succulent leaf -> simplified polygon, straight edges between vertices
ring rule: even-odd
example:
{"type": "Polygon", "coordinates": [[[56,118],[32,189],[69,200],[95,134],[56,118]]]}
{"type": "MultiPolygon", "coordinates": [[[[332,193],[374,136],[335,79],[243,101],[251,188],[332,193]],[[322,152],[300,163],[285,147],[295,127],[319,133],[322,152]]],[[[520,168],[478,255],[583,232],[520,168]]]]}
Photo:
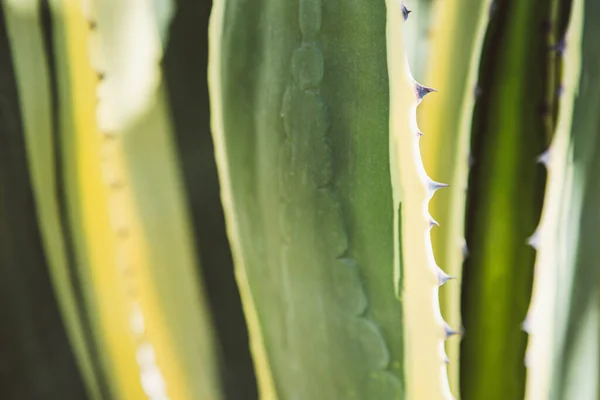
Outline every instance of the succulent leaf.
{"type": "Polygon", "coordinates": [[[435,191],[443,186],[431,180],[425,171],[420,153],[416,110],[425,95],[434,90],[415,82],[411,74],[404,49],[402,24],[398,19],[401,11],[394,0],[388,0],[387,44],[388,50],[388,68],[390,75],[390,157],[396,214],[396,262],[400,265],[402,277],[399,295],[403,302],[403,313],[405,345],[405,366],[407,398],[412,399],[433,398],[448,399],[453,398],[450,391],[446,369],[446,356],[444,350],[444,342],[451,331],[441,317],[438,298],[440,270],[435,261],[431,245],[430,230],[437,222],[429,215],[428,204],[435,191]]]}
{"type": "MultiPolygon", "coordinates": [[[[263,1],[261,7],[244,0],[217,1],[212,17],[210,75],[213,127],[225,211],[249,328],[261,392],[264,398],[301,396],[308,398],[404,398],[404,353],[402,305],[395,292],[401,276],[394,268],[394,213],[390,175],[388,125],[389,104],[385,38],[386,5],[362,0],[352,6],[312,0],[295,2],[263,1]]],[[[402,22],[401,8],[396,17],[402,22]]]]}
{"type": "Polygon", "coordinates": [[[531,3],[515,2],[498,2],[490,20],[481,59],[478,81],[481,94],[477,99],[473,115],[471,151],[476,161],[471,168],[467,193],[466,238],[470,254],[464,265],[462,306],[465,335],[461,345],[461,393],[463,398],[523,398],[525,382],[524,352],[526,337],[522,325],[530,299],[535,250],[526,243],[535,231],[540,217],[546,176],[544,167],[536,160],[547,148],[554,129],[549,114],[539,107],[547,102],[548,93],[557,93],[553,61],[548,58],[548,33],[541,28],[552,12],[553,2],[544,0],[531,3]],[[533,25],[541,29],[529,34],[533,25]]]}
{"type": "Polygon", "coordinates": [[[597,82],[598,38],[595,21],[600,14],[600,6],[594,1],[574,1],[567,36],[568,45],[565,50],[563,86],[556,134],[551,146],[552,155],[548,164],[548,184],[543,214],[540,226],[540,240],[533,296],[528,318],[531,333],[527,356],[528,371],[527,398],[534,399],[543,397],[552,399],[567,398],[593,399],[598,397],[597,373],[598,369],[598,284],[599,280],[597,264],[598,247],[594,239],[598,234],[597,210],[600,199],[600,182],[597,175],[600,144],[600,128],[597,110],[599,95],[597,82]]]}
{"type": "MultiPolygon", "coordinates": [[[[431,60],[425,74],[427,81],[442,89],[440,93],[430,98],[418,108],[419,124],[428,139],[421,143],[423,161],[431,177],[450,183],[450,187],[433,198],[430,204],[431,213],[445,222],[432,234],[432,241],[436,258],[443,269],[458,280],[455,284],[445,286],[440,292],[442,315],[452,326],[461,327],[460,300],[462,265],[467,256],[464,227],[466,192],[469,164],[469,154],[472,114],[476,96],[473,89],[477,87],[477,75],[481,50],[488,21],[487,0],[446,0],[432,3],[432,18],[436,23],[432,25],[428,53],[431,60]]],[[[448,369],[450,384],[453,394],[459,398],[459,357],[460,337],[447,340],[446,349],[450,362],[448,369]]]]}
{"type": "Polygon", "coordinates": [[[16,79],[23,113],[24,135],[40,229],[52,279],[67,330],[90,398],[133,398],[169,396],[173,398],[220,398],[220,384],[216,370],[215,339],[197,273],[197,260],[191,244],[191,235],[173,143],[170,114],[164,98],[159,64],[167,25],[170,18],[169,3],[111,2],[82,3],[68,0],[52,0],[38,8],[37,2],[7,2],[5,8],[13,58],[17,67],[16,79]],[[120,66],[110,63],[128,54],[128,46],[153,56],[136,58],[137,65],[120,66]],[[114,109],[120,91],[128,88],[127,107],[114,109]],[[110,60],[97,71],[92,68],[88,54],[91,47],[92,58],[110,60]],[[123,86],[114,83],[134,75],[140,80],[123,86]],[[130,28],[140,33],[134,42],[118,38],[130,38],[130,28]],[[131,72],[130,67],[138,68],[139,76],[131,72]],[[97,87],[100,93],[99,104],[96,98],[97,87]]]}

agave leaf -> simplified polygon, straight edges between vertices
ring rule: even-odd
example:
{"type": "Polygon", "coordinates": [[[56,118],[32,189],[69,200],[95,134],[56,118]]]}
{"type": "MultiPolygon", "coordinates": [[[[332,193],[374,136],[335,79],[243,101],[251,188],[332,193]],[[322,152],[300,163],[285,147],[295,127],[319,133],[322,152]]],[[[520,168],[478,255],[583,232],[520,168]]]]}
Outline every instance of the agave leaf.
{"type": "Polygon", "coordinates": [[[157,25],[169,23],[170,15],[158,15],[156,10],[173,11],[167,3],[155,8],[144,2],[101,2],[87,5],[87,20],[79,1],[51,1],[52,18],[43,18],[45,35],[12,22],[14,40],[27,40],[44,50],[32,54],[47,57],[36,65],[47,92],[35,93],[24,51],[14,53],[21,75],[17,77],[25,116],[28,150],[43,236],[47,240],[56,292],[63,297],[62,307],[91,398],[133,398],[167,396],[184,399],[220,397],[214,337],[197,272],[197,263],[173,143],[170,114],[164,98],[159,65],[166,28],[157,25]],[[92,55],[93,66],[101,67],[102,83],[90,64],[88,54],[92,55]]]}
{"type": "Polygon", "coordinates": [[[167,89],[177,150],[184,177],[185,192],[191,209],[194,232],[194,243],[199,253],[203,281],[221,348],[220,359],[223,384],[226,398],[250,400],[258,398],[256,380],[249,348],[247,329],[237,285],[235,281],[232,256],[226,232],[210,126],[210,114],[206,75],[208,62],[208,25],[211,2],[191,2],[187,0],[178,0],[163,58],[163,74],[167,89]]]}
{"type": "Polygon", "coordinates": [[[444,342],[452,331],[445,323],[441,315],[438,297],[438,289],[446,280],[444,273],[436,264],[431,243],[430,231],[435,223],[428,211],[428,204],[435,192],[444,185],[430,179],[425,170],[420,153],[421,134],[417,126],[416,108],[426,94],[434,90],[417,84],[412,77],[404,51],[402,25],[397,16],[401,14],[400,4],[394,0],[387,0],[388,12],[387,38],[388,48],[388,69],[390,73],[390,157],[393,184],[396,251],[395,256],[397,277],[402,278],[398,290],[403,303],[403,313],[405,349],[406,396],[410,399],[452,399],[446,369],[444,342]]]}
{"type": "MultiPolygon", "coordinates": [[[[28,96],[18,92],[23,86],[18,87],[15,66],[42,58],[42,50],[37,35],[40,31],[37,9],[30,7],[15,9],[15,3],[1,2],[0,7],[0,132],[1,139],[0,198],[1,211],[0,228],[0,317],[3,326],[0,342],[2,365],[0,369],[0,382],[4,397],[17,399],[36,398],[86,398],[84,386],[72,349],[68,340],[65,324],[58,308],[73,299],[64,297],[57,299],[53,289],[48,267],[49,262],[40,233],[39,209],[34,197],[24,131],[36,121],[29,120],[25,126],[24,118],[31,117],[32,109],[21,110],[20,105],[28,96]],[[16,37],[15,23],[21,24],[33,35],[16,37]],[[28,54],[20,49],[15,49],[15,45],[25,46],[32,43],[28,54]]],[[[47,94],[43,74],[32,78],[31,84],[43,85],[38,90],[38,95],[47,94]]],[[[80,326],[71,325],[69,334],[76,330],[81,335],[80,326]]],[[[33,72],[37,72],[36,65],[32,65],[33,72]]],[[[73,295],[66,290],[65,295],[73,295]]],[[[86,351],[79,346],[78,351],[86,351]]]]}
{"type": "MultiPolygon", "coordinates": [[[[103,80],[96,86],[99,97],[97,112],[98,129],[88,132],[89,126],[77,133],[103,136],[96,150],[102,179],[106,192],[105,207],[111,224],[108,234],[113,246],[112,264],[117,274],[114,284],[118,285],[126,318],[116,322],[116,331],[129,327],[129,355],[137,361],[139,380],[146,395],[168,394],[171,398],[220,398],[215,349],[216,343],[197,271],[196,253],[193,248],[189,214],[184,198],[179,168],[174,147],[170,113],[166,103],[159,65],[167,29],[160,24],[168,24],[173,7],[167,4],[151,7],[145,2],[102,2],[94,3],[89,11],[95,27],[90,37],[88,46],[93,66],[103,74],[103,80]],[[124,108],[116,108],[123,101],[132,101],[124,108]],[[137,31],[133,42],[130,34],[137,31]],[[166,12],[166,17],[155,10],[166,12]]],[[[111,331],[110,316],[106,316],[104,330],[111,331]]],[[[79,48],[75,54],[81,56],[87,49],[79,48]]],[[[119,377],[122,387],[130,381],[119,377]]],[[[90,240],[86,245],[90,248],[96,243],[90,240]]],[[[94,93],[87,92],[90,100],[94,93]]],[[[101,293],[102,285],[96,289],[101,293]]]]}
{"type": "Polygon", "coordinates": [[[540,248],[537,261],[534,297],[530,311],[531,337],[528,350],[528,375],[527,398],[531,399],[543,397],[553,399],[571,398],[586,399],[598,399],[598,365],[600,322],[599,318],[598,283],[598,207],[600,200],[600,183],[597,172],[600,167],[600,121],[598,114],[599,89],[597,84],[598,36],[595,20],[600,16],[600,5],[592,1],[574,1],[568,33],[565,60],[564,95],[561,101],[557,132],[548,158],[549,180],[543,218],[540,227],[540,248]]]}
{"type": "MultiPolygon", "coordinates": [[[[440,292],[442,314],[447,322],[458,330],[461,326],[460,299],[462,267],[466,251],[464,228],[466,193],[465,189],[468,178],[468,164],[472,114],[476,96],[477,77],[481,49],[488,21],[488,0],[449,0],[435,2],[432,13],[435,24],[431,27],[430,56],[426,78],[428,83],[441,91],[423,103],[419,109],[419,125],[425,135],[421,147],[425,168],[434,180],[447,183],[451,186],[437,195],[430,204],[431,214],[442,224],[432,232],[434,253],[442,269],[456,280],[453,284],[445,285],[440,292]]],[[[455,396],[459,398],[459,359],[460,335],[449,339],[446,346],[449,362],[448,371],[451,389],[455,396]]]]}
{"type": "Polygon", "coordinates": [[[523,363],[526,336],[521,328],[530,299],[535,253],[534,248],[535,240],[528,240],[534,233],[540,217],[545,181],[545,169],[537,160],[546,149],[552,135],[551,112],[546,101],[548,92],[556,93],[555,80],[550,71],[548,35],[542,28],[550,13],[552,1],[540,0],[533,2],[509,1],[495,4],[486,36],[478,79],[481,90],[474,112],[471,145],[473,165],[470,171],[467,199],[466,234],[469,255],[464,266],[462,304],[465,333],[461,348],[461,392],[464,399],[522,398],[524,394],[525,368],[523,363]],[[539,30],[531,32],[531,26],[539,26],[539,30]]]}
{"type": "MultiPolygon", "coordinates": [[[[210,77],[214,136],[226,215],[259,378],[262,395],[266,398],[403,398],[404,373],[402,307],[394,292],[401,285],[399,270],[394,271],[394,222],[388,140],[388,87],[385,38],[386,7],[366,0],[352,3],[262,1],[259,7],[251,1],[230,0],[216,2],[212,20],[210,77]]],[[[399,23],[402,15],[399,11],[394,20],[399,23]]]]}
{"type": "Polygon", "coordinates": [[[237,273],[248,318],[261,389],[264,398],[300,396],[310,398],[404,398],[448,398],[443,351],[444,327],[437,302],[438,270],[423,268],[422,262],[431,254],[427,236],[430,220],[422,212],[430,193],[429,183],[421,180],[415,121],[418,90],[408,70],[401,31],[403,13],[399,2],[388,2],[387,9],[368,2],[338,5],[312,0],[292,4],[265,0],[259,8],[245,0],[216,2],[211,29],[211,60],[210,77],[214,134],[225,209],[236,262],[237,273]],[[414,196],[402,194],[407,188],[416,189],[414,196]]]}
{"type": "Polygon", "coordinates": [[[57,121],[53,113],[56,90],[52,75],[53,54],[45,32],[48,20],[43,18],[48,14],[40,12],[40,3],[36,1],[9,1],[4,4],[7,30],[10,38],[23,121],[28,160],[41,235],[53,282],[67,330],[91,397],[98,398],[107,393],[102,376],[101,362],[93,339],[93,330],[79,282],[80,278],[72,245],[67,206],[65,199],[65,186],[57,121]]]}

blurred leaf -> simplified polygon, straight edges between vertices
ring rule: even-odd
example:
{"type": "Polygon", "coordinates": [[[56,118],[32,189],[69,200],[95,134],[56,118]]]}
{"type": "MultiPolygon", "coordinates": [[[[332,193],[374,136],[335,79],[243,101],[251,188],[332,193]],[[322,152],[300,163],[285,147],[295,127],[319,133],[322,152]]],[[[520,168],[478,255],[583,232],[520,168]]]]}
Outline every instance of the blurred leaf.
{"type": "MultiPolygon", "coordinates": [[[[22,102],[17,86],[15,72],[14,45],[24,46],[24,42],[15,43],[14,31],[9,30],[7,21],[16,22],[35,33],[35,26],[40,27],[34,15],[23,9],[17,16],[9,3],[4,1],[0,6],[0,161],[0,251],[0,316],[3,328],[0,334],[0,384],[4,398],[11,399],[55,398],[68,399],[86,399],[86,393],[65,330],[49,275],[48,262],[40,233],[37,205],[34,200],[27,154],[26,150],[23,115],[19,106],[22,102]],[[12,40],[8,36],[12,31],[12,40]]],[[[35,53],[35,47],[30,57],[40,57],[42,53],[35,53]]],[[[28,55],[21,53],[21,61],[28,55]]]]}
{"type": "MultiPolygon", "coordinates": [[[[219,398],[220,386],[216,369],[215,340],[197,272],[197,264],[176,154],[174,150],[169,111],[165,103],[158,63],[162,56],[161,25],[169,22],[163,15],[155,14],[157,9],[171,15],[172,9],[166,3],[155,9],[142,2],[99,2],[89,11],[95,26],[86,48],[77,39],[81,34],[70,34],[67,38],[73,40],[70,57],[74,60],[90,52],[93,66],[102,70],[103,80],[98,84],[99,104],[94,107],[94,79],[91,68],[83,61],[73,61],[73,90],[83,101],[81,125],[75,127],[75,138],[95,137],[81,141],[94,155],[96,162],[83,169],[77,189],[80,198],[89,198],[99,192],[105,197],[99,202],[81,202],[85,241],[81,255],[96,254],[96,265],[91,265],[100,304],[100,324],[106,338],[104,344],[112,354],[109,367],[118,398],[131,398],[141,388],[148,397],[168,394],[171,398],[219,398]],[[126,99],[142,101],[117,110],[115,101],[125,90],[131,90],[126,99]],[[114,293],[123,312],[116,318],[111,315],[110,293],[114,293]],[[103,230],[98,232],[93,222],[98,211],[105,214],[103,230]],[[91,123],[94,110],[100,128],[116,130],[103,131],[91,123]],[[137,66],[122,64],[129,57],[136,57],[137,66]],[[123,365],[118,362],[124,353],[129,361],[137,364],[123,365]],[[107,256],[112,269],[101,265],[102,256],[107,256]],[[139,33],[132,43],[129,35],[131,31],[139,33]],[[88,180],[94,181],[96,186],[85,185],[88,180]]],[[[90,152],[82,149],[72,156],[84,163],[90,152]]],[[[81,14],[73,22],[73,29],[83,29],[81,14]]],[[[79,118],[76,102],[64,110],[75,110],[71,118],[79,118]]]]}
{"type": "Polygon", "coordinates": [[[565,61],[564,93],[559,116],[557,134],[552,144],[549,159],[549,184],[540,233],[540,250],[537,264],[534,297],[529,317],[532,333],[528,356],[529,371],[528,398],[534,399],[542,396],[552,399],[574,398],[581,399],[597,399],[600,392],[598,384],[600,328],[598,288],[600,283],[597,239],[599,232],[600,181],[596,172],[600,169],[600,118],[597,111],[600,104],[600,88],[597,83],[600,54],[596,20],[600,15],[600,6],[597,2],[575,0],[567,38],[565,61]]]}
{"type": "Polygon", "coordinates": [[[464,266],[462,304],[465,333],[461,348],[461,390],[463,399],[523,398],[525,376],[524,358],[526,335],[522,328],[530,298],[535,250],[527,244],[539,221],[545,184],[545,168],[536,160],[547,149],[553,130],[547,93],[556,93],[555,79],[550,70],[548,32],[541,29],[550,14],[551,0],[537,0],[533,2],[507,1],[494,3],[482,55],[478,79],[481,92],[474,110],[471,146],[473,165],[470,170],[467,199],[466,238],[469,254],[464,266]]]}
{"type": "Polygon", "coordinates": [[[181,167],[194,230],[194,244],[201,260],[201,273],[220,344],[220,359],[224,390],[228,399],[252,400],[258,397],[257,389],[249,347],[247,330],[238,289],[235,280],[232,256],[226,232],[210,126],[210,118],[207,81],[208,35],[208,19],[212,2],[192,2],[185,0],[178,0],[163,61],[163,69],[174,128],[173,132],[181,167]]]}
{"type": "Polygon", "coordinates": [[[49,262],[50,272],[69,336],[92,399],[108,396],[98,354],[93,337],[93,330],[86,305],[74,253],[66,197],[65,177],[58,118],[56,114],[57,88],[54,63],[55,59],[51,41],[51,25],[47,3],[41,4],[35,0],[5,2],[6,20],[15,67],[15,73],[23,119],[26,146],[36,207],[45,254],[49,262]]]}
{"type": "Polygon", "coordinates": [[[168,24],[173,10],[169,1],[155,2],[153,8],[143,1],[86,3],[89,22],[84,17],[81,3],[70,0],[55,0],[43,6],[39,26],[37,2],[13,2],[8,27],[17,50],[14,54],[25,125],[27,148],[46,252],[51,260],[51,274],[78,361],[92,398],[132,398],[169,396],[177,399],[200,398],[220,399],[220,387],[212,328],[197,272],[198,268],[172,135],[169,110],[164,100],[159,64],[168,24]],[[89,62],[89,55],[104,79],[100,83],[89,62]]]}

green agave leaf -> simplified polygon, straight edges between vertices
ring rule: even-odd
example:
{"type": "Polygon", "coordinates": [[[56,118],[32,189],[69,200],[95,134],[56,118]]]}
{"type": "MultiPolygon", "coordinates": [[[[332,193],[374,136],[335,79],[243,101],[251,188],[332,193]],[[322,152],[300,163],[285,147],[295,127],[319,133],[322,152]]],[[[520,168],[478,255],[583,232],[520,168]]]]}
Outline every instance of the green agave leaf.
{"type": "Polygon", "coordinates": [[[261,391],[263,398],[403,398],[403,338],[402,309],[394,290],[393,212],[388,143],[388,90],[385,37],[386,5],[364,1],[340,4],[317,1],[284,2],[216,1],[212,19],[210,77],[215,145],[230,236],[250,332],[261,391]]]}
{"type": "Polygon", "coordinates": [[[597,112],[600,102],[600,90],[597,83],[599,51],[599,43],[596,20],[600,15],[600,4],[592,1],[574,1],[570,24],[566,39],[564,93],[559,114],[557,133],[551,147],[548,160],[549,180],[543,218],[540,227],[540,246],[537,263],[534,296],[528,319],[531,327],[531,337],[528,350],[528,375],[527,398],[561,399],[566,398],[597,399],[600,392],[598,385],[600,314],[598,298],[598,248],[596,239],[599,233],[598,208],[600,201],[600,183],[597,172],[600,167],[600,119],[597,112]]]}
{"type": "Polygon", "coordinates": [[[522,329],[531,294],[535,250],[526,243],[535,246],[535,230],[540,217],[545,183],[545,168],[536,160],[546,150],[553,132],[552,116],[553,102],[549,103],[549,92],[554,102],[558,88],[554,72],[554,55],[549,55],[553,35],[544,30],[555,6],[554,1],[538,0],[532,2],[510,1],[494,3],[481,59],[478,81],[481,94],[474,109],[471,144],[472,166],[470,170],[467,198],[466,237],[469,253],[464,265],[462,301],[463,321],[465,333],[461,348],[461,393],[463,399],[491,399],[522,398],[524,394],[525,368],[524,363],[526,336],[522,329]]]}
{"type": "MultiPolygon", "coordinates": [[[[579,224],[579,228],[566,228],[579,241],[570,248],[569,257],[572,263],[573,278],[557,281],[565,284],[563,292],[560,287],[556,297],[567,301],[557,303],[556,311],[559,318],[564,318],[564,331],[558,333],[555,344],[560,362],[556,362],[556,368],[553,375],[554,398],[570,398],[593,399],[598,398],[600,391],[598,384],[600,329],[598,291],[598,248],[596,240],[599,232],[598,209],[600,202],[600,181],[597,173],[600,169],[600,121],[597,111],[600,105],[599,88],[597,81],[594,77],[598,76],[599,38],[596,22],[600,14],[600,3],[585,0],[582,12],[580,1],[574,4],[573,31],[583,25],[581,48],[581,69],[576,100],[573,108],[568,173],[572,173],[572,191],[566,191],[572,195],[567,211],[570,221],[579,224]],[[569,282],[572,286],[567,293],[569,282]]],[[[577,46],[576,32],[572,45],[577,46]]]]}
{"type": "Polygon", "coordinates": [[[211,23],[210,83],[215,144],[226,214],[262,396],[276,398],[449,398],[442,347],[445,334],[436,297],[440,277],[437,267],[429,263],[431,250],[428,235],[430,220],[422,211],[433,189],[423,173],[418,150],[418,135],[413,126],[416,106],[427,89],[417,87],[408,70],[402,37],[402,9],[398,1],[380,5],[365,1],[345,4],[306,0],[295,3],[265,0],[258,4],[245,0],[217,1],[211,23]]]}

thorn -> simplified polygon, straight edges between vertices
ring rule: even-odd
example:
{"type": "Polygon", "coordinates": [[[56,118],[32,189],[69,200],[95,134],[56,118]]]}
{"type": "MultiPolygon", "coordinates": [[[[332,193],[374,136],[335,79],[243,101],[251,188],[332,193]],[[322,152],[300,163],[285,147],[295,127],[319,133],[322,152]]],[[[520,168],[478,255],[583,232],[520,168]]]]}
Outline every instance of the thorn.
{"type": "Polygon", "coordinates": [[[527,239],[527,244],[536,250],[539,250],[540,240],[540,238],[539,229],[535,229],[537,230],[527,239]]]}
{"type": "Polygon", "coordinates": [[[530,367],[531,369],[531,356],[529,351],[526,351],[526,353],[523,362],[524,362],[524,366],[529,369],[530,367]]]}
{"type": "Polygon", "coordinates": [[[450,363],[449,357],[446,354],[444,357],[444,363],[447,365],[451,364],[450,363]]]}
{"type": "Polygon", "coordinates": [[[432,194],[439,190],[439,189],[449,187],[449,184],[442,183],[434,181],[430,179],[429,178],[428,186],[429,190],[432,194]]]}
{"type": "Polygon", "coordinates": [[[537,162],[542,164],[547,168],[548,168],[550,161],[550,148],[549,148],[543,152],[537,159],[537,162]]]}
{"type": "Polygon", "coordinates": [[[437,90],[433,88],[427,87],[415,82],[415,87],[417,96],[419,101],[421,101],[428,93],[433,92],[437,92],[437,90]]]}
{"type": "Polygon", "coordinates": [[[461,334],[460,333],[460,331],[457,331],[450,327],[450,326],[448,323],[444,322],[444,326],[445,340],[453,336],[461,334]]]}
{"type": "Polygon", "coordinates": [[[477,85],[476,83],[474,91],[474,96],[476,99],[480,97],[482,93],[482,90],[478,83],[477,85]]]}
{"type": "Polygon", "coordinates": [[[419,139],[421,137],[425,135],[421,132],[421,131],[417,131],[417,135],[419,139]]]}
{"type": "Polygon", "coordinates": [[[469,255],[469,250],[467,244],[466,239],[463,238],[461,245],[461,251],[463,259],[463,261],[467,259],[469,255]]]}
{"type": "Polygon", "coordinates": [[[472,154],[470,152],[467,159],[468,169],[472,168],[475,163],[475,160],[472,154]]]}
{"type": "Polygon", "coordinates": [[[521,324],[521,329],[526,333],[530,335],[531,333],[531,324],[529,320],[529,317],[526,317],[524,321],[521,324]]]}
{"type": "Polygon", "coordinates": [[[429,228],[430,230],[435,226],[439,227],[440,225],[439,223],[430,216],[429,219],[430,217],[429,224],[429,228]]]}
{"type": "Polygon", "coordinates": [[[406,21],[408,19],[409,15],[412,11],[413,10],[409,10],[405,5],[402,5],[402,14],[403,12],[404,21],[406,21]]]}
{"type": "Polygon", "coordinates": [[[94,30],[97,28],[97,24],[96,21],[89,21],[89,28],[90,30],[94,30]]]}
{"type": "Polygon", "coordinates": [[[567,39],[563,38],[554,45],[550,47],[550,51],[552,51],[556,52],[561,56],[563,56],[566,48],[566,40],[567,39]]]}
{"type": "Polygon", "coordinates": [[[491,18],[495,12],[497,8],[497,1],[493,0],[490,4],[489,9],[489,17],[491,18]]]}
{"type": "Polygon", "coordinates": [[[438,267],[438,287],[440,287],[450,280],[455,279],[455,278],[445,273],[442,269],[438,267]]]}
{"type": "Polygon", "coordinates": [[[557,93],[555,94],[559,97],[561,97],[564,93],[565,89],[564,91],[564,87],[561,83],[557,89],[557,93]]]}
{"type": "Polygon", "coordinates": [[[106,75],[102,72],[98,72],[97,75],[98,80],[100,81],[104,80],[105,76],[106,75]]]}

